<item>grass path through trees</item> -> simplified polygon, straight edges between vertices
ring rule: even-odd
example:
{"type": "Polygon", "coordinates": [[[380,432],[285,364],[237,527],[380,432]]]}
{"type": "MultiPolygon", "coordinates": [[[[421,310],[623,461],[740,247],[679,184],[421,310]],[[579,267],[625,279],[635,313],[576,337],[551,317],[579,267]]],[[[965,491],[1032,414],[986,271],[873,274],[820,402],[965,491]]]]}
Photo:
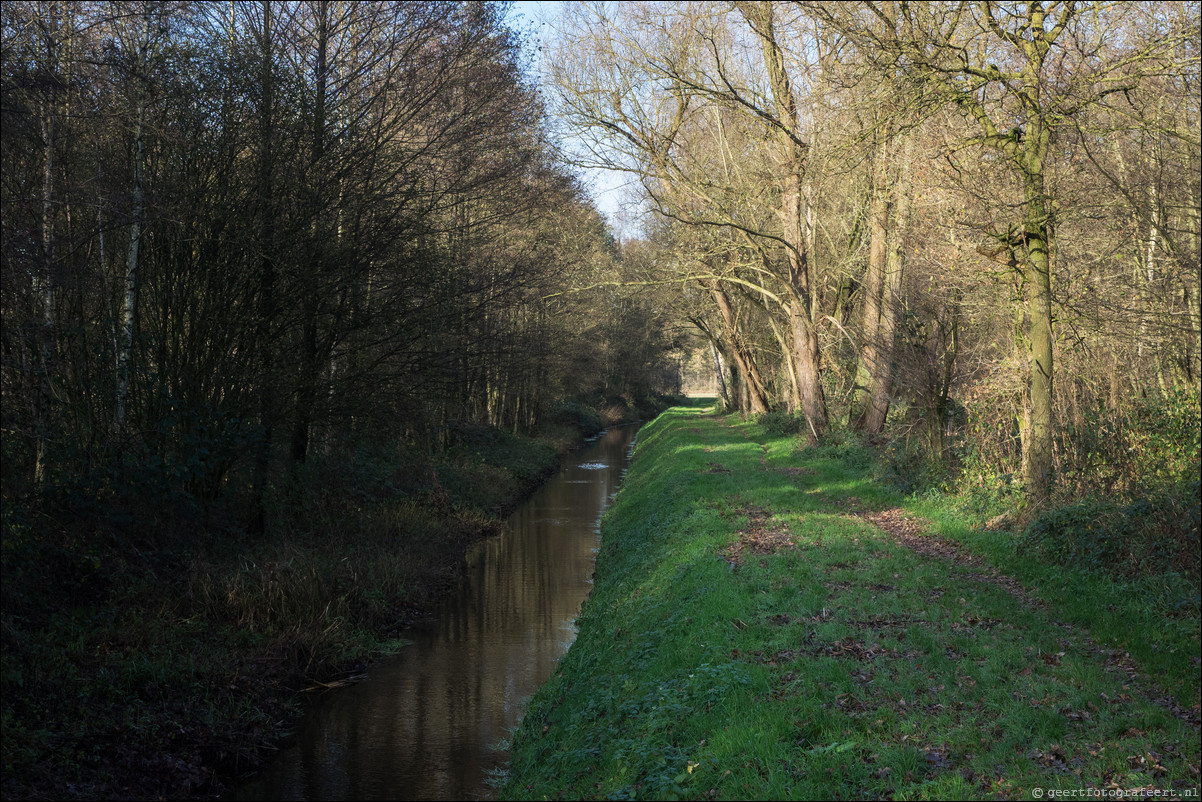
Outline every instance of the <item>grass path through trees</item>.
{"type": "Polygon", "coordinates": [[[1141,588],[1062,568],[1053,572],[1018,554],[1008,536],[1009,552],[981,550],[961,516],[901,498],[872,477],[864,451],[846,444],[798,451],[796,437],[773,436],[757,424],[697,407],[672,409],[643,430],[625,485],[604,524],[596,587],[579,619],[580,635],[557,673],[535,698],[515,742],[514,764],[501,798],[1024,798],[1049,788],[1197,789],[1199,764],[1198,623],[1196,608],[1185,614],[1153,580],[1141,588]]]}

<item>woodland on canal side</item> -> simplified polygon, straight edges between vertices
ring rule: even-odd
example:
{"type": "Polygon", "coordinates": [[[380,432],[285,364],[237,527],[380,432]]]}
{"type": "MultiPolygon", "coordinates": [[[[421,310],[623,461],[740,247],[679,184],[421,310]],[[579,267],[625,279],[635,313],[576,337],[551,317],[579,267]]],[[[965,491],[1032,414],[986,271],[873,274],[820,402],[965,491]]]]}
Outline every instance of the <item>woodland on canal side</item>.
{"type": "Polygon", "coordinates": [[[877,480],[908,494],[951,499],[1002,544],[1017,538],[1035,559],[1133,581],[1161,575],[1198,584],[1202,194],[1198,2],[636,2],[563,4],[535,62],[498,2],[82,2],[16,0],[0,4],[0,190],[2,585],[4,796],[172,795],[249,767],[281,731],[296,688],[329,681],[387,645],[394,631],[452,582],[462,550],[554,465],[558,453],[605,421],[644,415],[684,382],[714,391],[723,405],[805,445],[871,458],[877,480]],[[639,236],[617,241],[574,171],[598,167],[624,172],[639,236]]]}
{"type": "Polygon", "coordinates": [[[1149,405],[1194,429],[1199,379],[1199,245],[1200,241],[1199,8],[1196,3],[1091,3],[700,2],[568,4],[547,69],[555,114],[582,140],[582,161],[628,173],[649,210],[648,237],[662,248],[657,279],[680,281],[679,311],[706,335],[731,377],[720,389],[729,406],[754,413],[783,409],[800,412],[811,444],[836,425],[879,436],[900,399],[929,461],[974,460],[980,474],[1011,476],[1035,506],[1065,485],[1112,490],[1150,477],[1122,475],[1131,451],[1146,452],[1148,444],[1128,436],[1149,405]]]}
{"type": "Polygon", "coordinates": [[[645,237],[656,255],[645,281],[675,283],[675,315],[694,324],[718,369],[724,407],[760,415],[816,445],[833,438],[867,438],[880,446],[888,476],[911,492],[950,491],[975,498],[997,527],[1021,526],[1046,559],[1089,563],[1120,574],[1198,570],[1202,204],[1198,3],[1091,3],[700,2],[568,4],[559,18],[546,69],[552,112],[578,139],[578,161],[626,173],[645,211],[645,237]]]}
{"type": "Polygon", "coordinates": [[[498,530],[499,518],[556,466],[559,454],[607,422],[649,414],[657,392],[675,390],[676,340],[649,295],[615,287],[564,295],[569,287],[621,279],[643,255],[618,244],[553,146],[542,104],[524,71],[527,56],[495,3],[370,3],[4,2],[2,28],[3,535],[3,796],[156,797],[210,786],[214,774],[243,772],[281,735],[298,690],[338,678],[381,647],[455,580],[467,543],[498,530]]]}

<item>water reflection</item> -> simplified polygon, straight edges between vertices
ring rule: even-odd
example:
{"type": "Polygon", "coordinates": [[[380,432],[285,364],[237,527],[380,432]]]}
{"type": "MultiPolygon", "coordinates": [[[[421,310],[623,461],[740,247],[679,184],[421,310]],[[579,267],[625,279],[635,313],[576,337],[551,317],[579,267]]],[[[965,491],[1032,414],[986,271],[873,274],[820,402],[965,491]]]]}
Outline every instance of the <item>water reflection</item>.
{"type": "Polygon", "coordinates": [[[372,668],[366,681],[321,698],[298,732],[296,743],[254,780],[238,790],[235,799],[366,799],[483,799],[491,796],[487,778],[508,759],[500,747],[520,718],[526,702],[551,673],[576,636],[574,619],[589,589],[599,540],[597,523],[623,476],[636,427],[608,430],[510,517],[508,533],[480,545],[469,559],[468,580],[430,631],[406,633],[414,642],[392,660],[372,668]]]}

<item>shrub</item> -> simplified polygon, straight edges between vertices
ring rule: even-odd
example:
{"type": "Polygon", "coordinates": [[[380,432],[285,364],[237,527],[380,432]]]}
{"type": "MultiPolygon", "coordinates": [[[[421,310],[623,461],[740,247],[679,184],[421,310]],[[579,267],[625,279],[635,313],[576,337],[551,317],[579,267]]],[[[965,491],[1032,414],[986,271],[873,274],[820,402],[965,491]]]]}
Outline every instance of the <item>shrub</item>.
{"type": "Polygon", "coordinates": [[[773,435],[797,435],[805,431],[806,425],[804,417],[788,411],[780,410],[756,415],[755,421],[764,428],[767,433],[773,435]]]}
{"type": "Polygon", "coordinates": [[[1202,482],[1191,478],[1131,502],[1122,503],[1113,499],[1093,497],[1043,511],[1033,519],[1019,539],[1018,550],[1058,564],[1100,570],[1116,576],[1134,577],[1169,571],[1198,577],[1199,571],[1199,495],[1202,482]]]}
{"type": "Polygon", "coordinates": [[[874,467],[874,474],[876,478],[906,494],[920,493],[944,486],[947,478],[946,466],[932,459],[925,445],[915,445],[904,439],[895,439],[886,444],[878,453],[874,467]]]}
{"type": "Polygon", "coordinates": [[[1197,388],[1178,388],[1163,399],[1151,399],[1135,408],[1128,437],[1129,449],[1133,454],[1135,464],[1145,486],[1158,485],[1175,481],[1181,477],[1198,475],[1199,454],[1202,449],[1202,424],[1200,420],[1199,395],[1197,388]]]}
{"type": "Polygon", "coordinates": [[[1089,498],[1044,511],[1031,521],[1019,539],[1019,550],[1058,564],[1098,569],[1115,564],[1121,549],[1125,534],[1122,530],[1123,518],[1120,505],[1106,499],[1089,498]]]}
{"type": "Polygon", "coordinates": [[[574,427],[587,437],[599,433],[603,427],[600,414],[590,406],[574,401],[560,401],[549,415],[551,422],[574,427]]]}
{"type": "Polygon", "coordinates": [[[819,445],[813,448],[813,453],[824,458],[841,460],[851,467],[858,469],[866,469],[871,467],[877,458],[877,454],[870,444],[866,443],[859,434],[846,429],[832,427],[825,432],[819,445]]]}
{"type": "Polygon", "coordinates": [[[315,454],[304,463],[292,466],[283,484],[281,515],[290,516],[295,510],[302,519],[312,516],[319,507],[333,509],[337,515],[347,506],[365,505],[398,497],[419,497],[431,492],[431,462],[414,447],[364,442],[326,454],[315,454]]]}
{"type": "Polygon", "coordinates": [[[1186,476],[1197,475],[1202,441],[1202,424],[1200,417],[1198,388],[1176,388],[1163,397],[1136,398],[1131,403],[1116,408],[1109,405],[1100,397],[1081,403],[1082,411],[1077,416],[1067,416],[1059,447],[1063,456],[1062,479],[1080,492],[1137,496],[1151,489],[1162,489],[1186,476]]]}

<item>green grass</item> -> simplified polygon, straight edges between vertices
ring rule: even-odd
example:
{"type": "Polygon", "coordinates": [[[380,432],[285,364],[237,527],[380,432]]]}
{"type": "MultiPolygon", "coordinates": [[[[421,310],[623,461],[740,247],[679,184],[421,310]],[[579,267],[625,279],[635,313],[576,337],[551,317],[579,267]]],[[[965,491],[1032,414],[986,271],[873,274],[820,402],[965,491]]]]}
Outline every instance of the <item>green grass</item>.
{"type": "Polygon", "coordinates": [[[1033,788],[1135,787],[1198,789],[1199,728],[1172,713],[1198,704],[1198,620],[1196,608],[1166,619],[1161,613],[1174,593],[1134,592],[1105,578],[1045,568],[1017,556],[1003,535],[974,533],[951,511],[929,502],[911,504],[872,480],[870,463],[854,446],[838,445],[798,453],[793,437],[695,407],[671,409],[643,430],[623,489],[605,519],[594,590],[581,613],[578,638],[555,674],[534,698],[513,743],[512,764],[500,798],[697,799],[871,798],[908,799],[1031,798],[1033,788]],[[852,512],[900,507],[931,522],[929,531],[982,556],[974,566],[919,554],[852,512]],[[766,535],[788,535],[793,544],[758,554],[749,542],[732,551],[742,533],[766,535]],[[1022,582],[1035,604],[1013,595],[986,575],[1001,568],[1022,582]],[[1177,707],[1161,703],[1167,692],[1176,697],[1177,707]],[[1123,664],[1141,670],[1134,679],[1123,664]]]}

